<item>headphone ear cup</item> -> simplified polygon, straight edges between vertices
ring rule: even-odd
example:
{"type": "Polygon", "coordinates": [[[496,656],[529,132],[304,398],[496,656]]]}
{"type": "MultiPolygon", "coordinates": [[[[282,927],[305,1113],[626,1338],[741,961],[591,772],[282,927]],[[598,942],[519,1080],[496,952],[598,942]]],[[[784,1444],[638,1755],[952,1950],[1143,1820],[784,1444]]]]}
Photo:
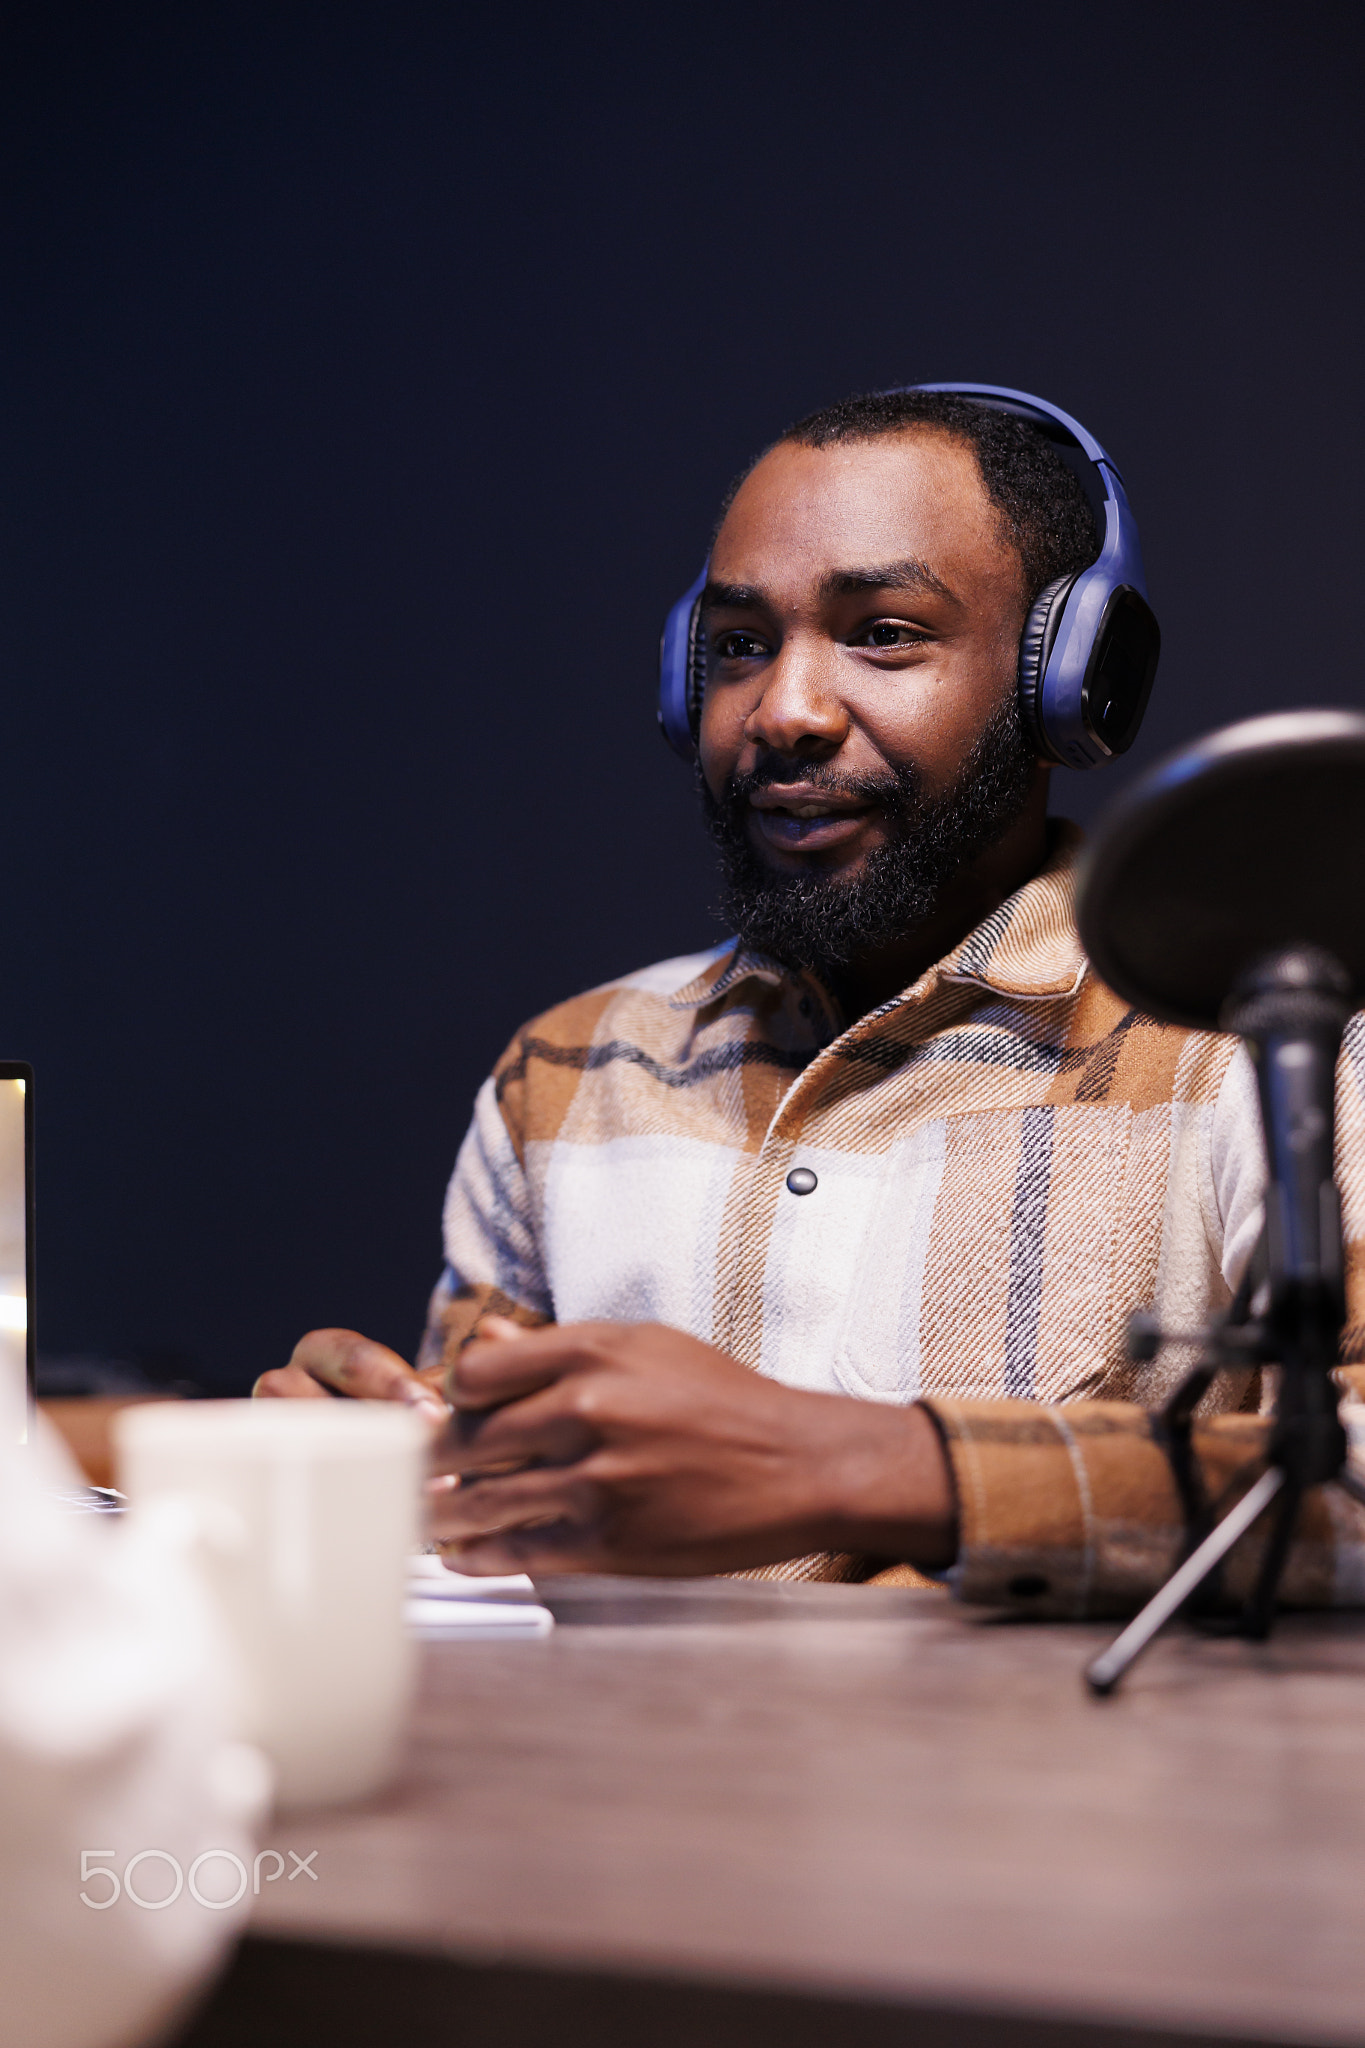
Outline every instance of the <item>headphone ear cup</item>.
{"type": "Polygon", "coordinates": [[[1048,661],[1064,611],[1067,597],[1078,579],[1079,571],[1056,579],[1041,591],[1031,607],[1021,635],[1018,668],[1018,699],[1024,731],[1040,757],[1057,762],[1061,757],[1049,739],[1043,701],[1043,683],[1048,661]]]}
{"type": "Polygon", "coordinates": [[[701,616],[701,601],[699,596],[693,605],[689,621],[687,651],[687,709],[688,721],[694,742],[699,738],[700,721],[706,681],[707,659],[707,643],[701,616]]]}

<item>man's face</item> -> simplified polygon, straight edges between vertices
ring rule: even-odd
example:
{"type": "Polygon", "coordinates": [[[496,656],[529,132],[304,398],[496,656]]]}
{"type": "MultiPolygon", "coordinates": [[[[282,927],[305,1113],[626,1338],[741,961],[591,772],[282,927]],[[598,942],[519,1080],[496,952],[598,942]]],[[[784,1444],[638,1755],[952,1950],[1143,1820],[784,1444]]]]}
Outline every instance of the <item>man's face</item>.
{"type": "Polygon", "coordinates": [[[991,505],[970,447],[937,429],[912,429],[892,436],[816,449],[784,443],[766,455],[742,485],[716,539],[703,609],[711,657],[700,731],[700,755],[713,823],[726,861],[737,920],[754,941],[812,964],[848,957],[931,915],[948,875],[1017,817],[1040,772],[1020,734],[1014,707],[1017,649],[1026,603],[1020,560],[991,505]]]}

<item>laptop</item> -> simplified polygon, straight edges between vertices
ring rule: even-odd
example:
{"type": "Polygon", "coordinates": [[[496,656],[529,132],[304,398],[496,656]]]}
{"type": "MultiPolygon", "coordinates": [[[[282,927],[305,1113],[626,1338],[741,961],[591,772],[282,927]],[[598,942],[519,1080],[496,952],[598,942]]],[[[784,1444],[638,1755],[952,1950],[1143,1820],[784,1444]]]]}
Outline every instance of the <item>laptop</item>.
{"type": "Polygon", "coordinates": [[[26,1442],[30,1433],[35,1367],[35,1328],[33,1312],[35,1254],[33,1156],[33,1072],[28,1063],[0,1061],[0,1424],[11,1441],[26,1442]]]}

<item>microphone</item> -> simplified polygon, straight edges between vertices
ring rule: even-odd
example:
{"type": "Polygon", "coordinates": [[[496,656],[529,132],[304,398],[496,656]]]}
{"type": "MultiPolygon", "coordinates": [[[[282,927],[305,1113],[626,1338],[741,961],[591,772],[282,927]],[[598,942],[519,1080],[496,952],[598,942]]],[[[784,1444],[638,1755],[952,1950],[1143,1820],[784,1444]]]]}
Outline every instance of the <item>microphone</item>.
{"type": "MultiPolygon", "coordinates": [[[[1336,1062],[1351,1009],[1352,983],[1341,963],[1322,947],[1281,948],[1262,957],[1239,976],[1221,1013],[1223,1028],[1246,1039],[1255,1064],[1262,1123],[1267,1142],[1269,1175],[1265,1220],[1271,1288],[1268,1320],[1289,1351],[1308,1328],[1336,1337],[1345,1319],[1340,1201],[1333,1177],[1336,1062]]],[[[1320,1363],[1291,1357],[1280,1362],[1292,1365],[1320,1363]]]]}
{"type": "MultiPolygon", "coordinates": [[[[1240,1619],[1244,1634],[1266,1635],[1298,1511],[1307,1487],[1332,1480],[1363,1501],[1365,1489],[1350,1471],[1333,1380],[1345,1314],[1340,1203],[1333,1177],[1336,1065],[1346,1024],[1365,991],[1365,715],[1344,709],[1277,713],[1225,728],[1172,755],[1122,796],[1104,821],[1082,867],[1077,924],[1094,968],[1117,993],[1160,1021],[1241,1035],[1254,1062],[1268,1167],[1263,1235],[1246,1280],[1224,1322],[1203,1334],[1204,1356],[1166,1405],[1160,1420],[1186,1507],[1190,1554],[1165,1586],[1086,1674],[1093,1691],[1109,1692],[1154,1634],[1188,1600],[1237,1539],[1278,1496],[1276,1517],[1257,1583],[1240,1619]],[[1198,1544],[1207,1513],[1193,1483],[1189,1435],[1194,1408],[1219,1368],[1270,1359],[1282,1367],[1266,1474],[1198,1544]]],[[[1132,1356],[1150,1358],[1170,1336],[1139,1310],[1130,1326],[1132,1356]]]]}

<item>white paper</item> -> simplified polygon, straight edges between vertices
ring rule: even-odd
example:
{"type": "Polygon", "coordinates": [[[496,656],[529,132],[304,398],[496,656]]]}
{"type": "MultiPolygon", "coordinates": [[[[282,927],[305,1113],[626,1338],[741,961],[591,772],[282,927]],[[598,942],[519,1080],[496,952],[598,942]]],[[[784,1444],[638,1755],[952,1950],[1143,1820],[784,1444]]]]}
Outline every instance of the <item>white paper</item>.
{"type": "Polygon", "coordinates": [[[448,1569],[438,1555],[422,1554],[409,1558],[409,1594],[414,1597],[454,1600],[535,1601],[537,1596],[531,1579],[525,1574],[486,1577],[462,1574],[448,1569]]]}
{"type": "Polygon", "coordinates": [[[425,1640],[510,1640],[536,1638],[549,1633],[554,1623],[548,1610],[536,1604],[409,1598],[405,1604],[405,1619],[409,1631],[425,1640]]]}
{"type": "Polygon", "coordinates": [[[410,1557],[405,1617],[409,1631],[425,1640],[508,1640],[537,1638],[550,1632],[554,1622],[549,1610],[537,1602],[532,1582],[527,1575],[480,1577],[451,1572],[435,1554],[410,1557]]]}

